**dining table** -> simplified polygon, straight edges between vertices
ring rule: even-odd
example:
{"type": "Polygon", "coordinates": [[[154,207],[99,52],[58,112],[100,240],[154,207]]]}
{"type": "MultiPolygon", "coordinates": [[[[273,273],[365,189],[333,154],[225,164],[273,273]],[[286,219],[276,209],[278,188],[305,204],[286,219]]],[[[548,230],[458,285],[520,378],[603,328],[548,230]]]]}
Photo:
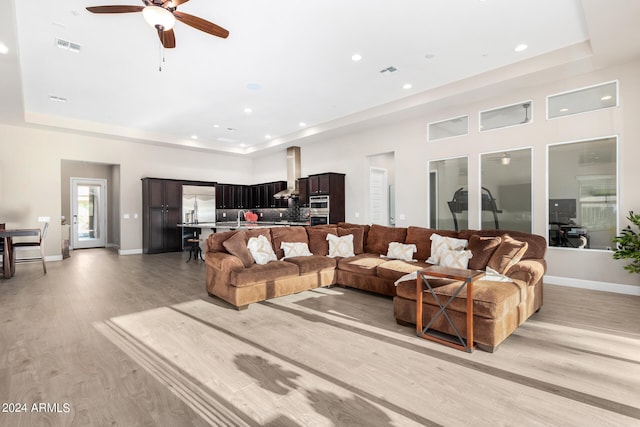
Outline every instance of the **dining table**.
{"type": "Polygon", "coordinates": [[[13,237],[34,236],[37,236],[41,233],[39,228],[30,228],[26,229],[6,229],[0,230],[0,238],[4,238],[3,261],[3,270],[4,278],[7,279],[13,277],[15,270],[15,258],[12,243],[13,237]]]}

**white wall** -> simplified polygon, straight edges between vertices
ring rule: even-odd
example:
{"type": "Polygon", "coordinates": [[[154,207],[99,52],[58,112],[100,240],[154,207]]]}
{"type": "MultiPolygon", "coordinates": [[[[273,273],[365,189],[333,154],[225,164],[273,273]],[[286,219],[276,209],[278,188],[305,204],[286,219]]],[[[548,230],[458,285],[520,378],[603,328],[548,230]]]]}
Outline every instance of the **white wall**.
{"type": "MultiPolygon", "coordinates": [[[[614,135],[620,135],[620,226],[626,226],[625,218],[629,210],[640,211],[640,192],[636,188],[640,180],[640,170],[637,166],[640,149],[640,62],[636,61],[628,64],[539,84],[526,84],[514,89],[512,82],[494,85],[479,99],[478,93],[470,93],[469,98],[483,100],[465,103],[459,99],[443,101],[441,109],[438,104],[432,105],[431,112],[415,118],[356,130],[350,133],[344,131],[335,136],[315,137],[313,143],[295,142],[289,145],[301,145],[303,175],[327,171],[346,173],[346,221],[367,223],[368,165],[367,156],[393,151],[395,158],[396,210],[398,219],[402,213],[406,219],[397,221],[397,226],[428,226],[427,195],[427,164],[428,160],[470,155],[469,172],[470,212],[478,212],[479,203],[480,157],[482,153],[528,147],[532,147],[533,167],[533,233],[547,236],[546,157],[547,144],[614,135]],[[545,117],[546,95],[553,94],[605,82],[618,79],[620,83],[620,107],[547,121],[545,117]],[[523,99],[533,99],[533,120],[530,124],[480,133],[478,129],[478,111],[518,102],[523,99]],[[464,114],[470,115],[470,135],[427,143],[427,123],[464,114]]],[[[548,248],[548,276],[570,283],[611,283],[625,285],[640,285],[640,276],[628,274],[622,267],[625,262],[612,260],[611,252],[593,250],[583,251],[561,248],[548,248]]],[[[267,170],[270,159],[257,159],[254,166],[258,170],[267,170]]],[[[469,228],[479,228],[479,216],[470,215],[469,228]]]]}
{"type": "Polygon", "coordinates": [[[50,256],[59,256],[61,252],[61,228],[59,219],[61,214],[61,159],[76,160],[120,165],[120,197],[117,203],[120,210],[120,248],[124,251],[137,251],[142,249],[142,196],[141,177],[154,177],[243,183],[251,179],[252,159],[185,150],[57,131],[0,125],[0,150],[3,154],[0,158],[0,221],[7,223],[7,227],[40,227],[37,216],[50,216],[52,220],[45,244],[45,255],[50,256]],[[130,213],[130,219],[122,219],[125,213],[130,213]],[[132,218],[136,212],[139,218],[132,218]]]}

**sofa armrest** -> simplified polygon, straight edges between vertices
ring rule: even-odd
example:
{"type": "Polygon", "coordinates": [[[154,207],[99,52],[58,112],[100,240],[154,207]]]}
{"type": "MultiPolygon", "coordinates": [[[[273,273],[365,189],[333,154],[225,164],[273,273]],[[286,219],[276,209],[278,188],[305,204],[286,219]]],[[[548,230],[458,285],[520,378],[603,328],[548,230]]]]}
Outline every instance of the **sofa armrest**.
{"type": "Polygon", "coordinates": [[[532,259],[528,259],[526,260],[521,260],[510,268],[505,274],[510,278],[524,281],[529,286],[537,284],[542,278],[546,270],[546,264],[544,260],[532,259]]]}
{"type": "Polygon", "coordinates": [[[226,272],[230,272],[236,270],[244,268],[242,261],[237,257],[228,253],[220,252],[207,252],[205,262],[207,265],[209,267],[226,272]]]}

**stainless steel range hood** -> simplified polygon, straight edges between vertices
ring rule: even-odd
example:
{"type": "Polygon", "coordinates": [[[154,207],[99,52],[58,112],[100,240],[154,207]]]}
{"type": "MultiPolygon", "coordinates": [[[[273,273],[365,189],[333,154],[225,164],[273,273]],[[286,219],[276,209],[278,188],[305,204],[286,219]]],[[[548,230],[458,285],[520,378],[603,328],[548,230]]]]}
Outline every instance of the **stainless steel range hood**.
{"type": "Polygon", "coordinates": [[[279,199],[297,198],[299,194],[298,180],[301,176],[300,171],[300,147],[297,146],[287,147],[286,153],[287,159],[286,158],[287,166],[287,188],[273,195],[273,197],[279,199]]]}

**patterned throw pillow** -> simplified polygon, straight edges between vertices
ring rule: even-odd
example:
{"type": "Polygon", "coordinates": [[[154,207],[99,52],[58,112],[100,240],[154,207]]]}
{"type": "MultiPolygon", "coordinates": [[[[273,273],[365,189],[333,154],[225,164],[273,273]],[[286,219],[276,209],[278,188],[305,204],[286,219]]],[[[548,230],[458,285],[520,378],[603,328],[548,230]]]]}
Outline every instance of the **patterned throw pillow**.
{"type": "Polygon", "coordinates": [[[308,244],[303,242],[282,242],[281,247],[284,251],[284,256],[282,259],[293,257],[308,256],[314,255],[310,252],[308,244]]]}
{"type": "Polygon", "coordinates": [[[432,264],[439,265],[441,257],[448,251],[453,250],[462,250],[466,248],[468,241],[464,239],[460,239],[448,237],[444,237],[437,234],[433,234],[430,238],[432,242],[431,245],[431,256],[425,261],[432,264]]]}
{"type": "Polygon", "coordinates": [[[439,265],[444,267],[464,269],[467,269],[469,261],[473,256],[471,251],[467,250],[447,250],[442,253],[441,256],[439,265]]]}
{"type": "Polygon", "coordinates": [[[329,242],[329,253],[327,256],[332,258],[337,257],[351,257],[355,256],[354,251],[353,238],[353,234],[349,234],[344,236],[339,237],[335,235],[331,234],[327,234],[326,238],[329,242]]]}
{"type": "Polygon", "coordinates": [[[415,244],[404,244],[397,242],[390,242],[389,244],[388,251],[386,256],[387,258],[396,259],[407,261],[413,261],[413,254],[417,252],[417,248],[415,244]]]}
{"type": "Polygon", "coordinates": [[[247,244],[249,250],[256,263],[262,265],[266,264],[270,261],[277,260],[277,258],[269,241],[263,234],[259,236],[250,238],[247,244]]]}

